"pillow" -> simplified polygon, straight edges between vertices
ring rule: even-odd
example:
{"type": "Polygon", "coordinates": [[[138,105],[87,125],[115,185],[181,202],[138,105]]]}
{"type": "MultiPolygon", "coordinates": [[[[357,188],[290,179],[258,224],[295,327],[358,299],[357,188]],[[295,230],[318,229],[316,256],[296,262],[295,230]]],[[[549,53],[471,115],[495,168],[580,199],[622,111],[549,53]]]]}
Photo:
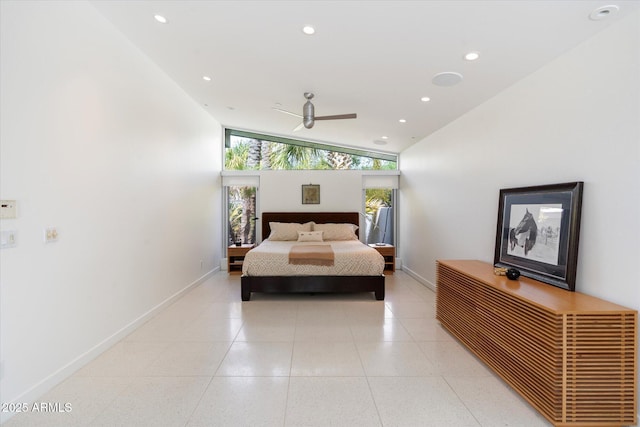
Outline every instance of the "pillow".
{"type": "Polygon", "coordinates": [[[323,242],[323,231],[312,231],[308,232],[304,231],[298,231],[298,242],[323,242]]]}
{"type": "Polygon", "coordinates": [[[355,233],[355,232],[359,227],[353,224],[339,224],[329,223],[327,224],[314,224],[314,231],[323,231],[323,237],[324,241],[337,240],[359,240],[355,233]]]}
{"type": "Polygon", "coordinates": [[[303,231],[310,232],[312,228],[312,222],[308,222],[304,224],[296,223],[288,223],[270,222],[269,224],[271,231],[268,239],[274,241],[296,241],[298,238],[298,231],[303,231]]]}

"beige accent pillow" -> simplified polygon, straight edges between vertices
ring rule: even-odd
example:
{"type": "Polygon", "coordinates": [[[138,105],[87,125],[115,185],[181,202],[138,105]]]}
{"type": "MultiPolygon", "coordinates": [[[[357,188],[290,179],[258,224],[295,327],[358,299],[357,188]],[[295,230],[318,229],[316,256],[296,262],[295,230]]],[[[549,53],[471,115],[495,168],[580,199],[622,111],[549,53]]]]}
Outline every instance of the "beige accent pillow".
{"type": "Polygon", "coordinates": [[[323,242],[323,231],[312,231],[308,232],[304,231],[298,231],[298,242],[323,242]]]}
{"type": "Polygon", "coordinates": [[[355,232],[358,228],[358,226],[351,224],[339,224],[329,223],[327,224],[314,224],[314,231],[323,231],[323,237],[324,241],[337,240],[359,240],[355,232]]]}
{"type": "Polygon", "coordinates": [[[298,231],[303,231],[308,232],[312,231],[312,226],[313,222],[308,222],[304,224],[296,223],[288,223],[270,222],[269,224],[271,231],[268,239],[274,241],[296,241],[298,238],[298,231]]]}

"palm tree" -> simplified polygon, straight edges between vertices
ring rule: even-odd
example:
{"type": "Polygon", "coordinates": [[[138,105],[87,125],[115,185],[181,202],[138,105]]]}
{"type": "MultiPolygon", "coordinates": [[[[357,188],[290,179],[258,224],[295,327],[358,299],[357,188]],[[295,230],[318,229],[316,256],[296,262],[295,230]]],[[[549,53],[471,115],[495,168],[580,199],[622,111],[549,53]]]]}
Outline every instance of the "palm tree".
{"type": "Polygon", "coordinates": [[[272,152],[271,146],[272,142],[263,140],[261,142],[261,146],[260,169],[263,170],[271,170],[271,150],[272,152]]]}
{"type": "Polygon", "coordinates": [[[249,139],[249,143],[248,154],[246,161],[246,168],[252,170],[256,169],[260,166],[261,158],[261,142],[256,139],[249,139]]]}
{"type": "Polygon", "coordinates": [[[230,149],[226,151],[225,156],[225,169],[230,170],[244,170],[247,162],[248,150],[248,145],[242,143],[240,144],[236,144],[230,149]]]}
{"type": "Polygon", "coordinates": [[[285,144],[277,143],[272,145],[271,150],[272,155],[271,166],[275,169],[295,170],[308,169],[317,169],[317,165],[320,163],[321,155],[321,150],[309,147],[305,147],[291,144],[285,144]]]}
{"type": "Polygon", "coordinates": [[[353,157],[349,154],[343,153],[335,151],[326,151],[326,160],[329,166],[329,169],[341,170],[345,170],[352,169],[353,163],[353,157]]]}

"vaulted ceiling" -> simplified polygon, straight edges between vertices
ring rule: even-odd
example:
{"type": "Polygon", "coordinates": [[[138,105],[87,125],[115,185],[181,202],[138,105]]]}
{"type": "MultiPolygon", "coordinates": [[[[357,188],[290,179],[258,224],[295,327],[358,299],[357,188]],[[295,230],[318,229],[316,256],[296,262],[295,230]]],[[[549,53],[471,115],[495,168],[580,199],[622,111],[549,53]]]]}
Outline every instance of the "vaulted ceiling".
{"type": "Polygon", "coordinates": [[[431,134],[638,8],[639,1],[616,1],[617,8],[598,9],[613,3],[591,0],[427,1],[138,1],[93,0],[92,4],[136,46],[163,70],[192,98],[225,126],[241,129],[388,152],[398,152],[431,134]],[[315,115],[357,113],[357,119],[318,121],[312,129],[292,130],[302,121],[297,117],[279,112],[275,108],[302,114],[303,92],[314,92],[315,115]],[[463,58],[468,52],[477,52],[480,56],[474,62],[463,58]],[[316,32],[310,36],[303,32],[303,26],[313,26],[316,32]],[[445,75],[439,85],[433,82],[438,73],[457,73],[445,75]],[[154,19],[155,14],[163,16],[167,22],[163,24],[154,19]]]}

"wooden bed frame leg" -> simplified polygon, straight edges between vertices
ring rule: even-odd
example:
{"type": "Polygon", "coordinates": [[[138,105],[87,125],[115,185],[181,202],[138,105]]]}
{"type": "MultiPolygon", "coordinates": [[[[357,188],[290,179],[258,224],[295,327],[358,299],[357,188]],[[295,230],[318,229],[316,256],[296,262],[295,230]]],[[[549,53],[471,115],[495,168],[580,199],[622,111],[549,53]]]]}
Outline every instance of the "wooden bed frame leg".
{"type": "Polygon", "coordinates": [[[375,291],[375,296],[376,300],[384,300],[385,296],[385,291],[384,286],[383,288],[375,291]]]}

